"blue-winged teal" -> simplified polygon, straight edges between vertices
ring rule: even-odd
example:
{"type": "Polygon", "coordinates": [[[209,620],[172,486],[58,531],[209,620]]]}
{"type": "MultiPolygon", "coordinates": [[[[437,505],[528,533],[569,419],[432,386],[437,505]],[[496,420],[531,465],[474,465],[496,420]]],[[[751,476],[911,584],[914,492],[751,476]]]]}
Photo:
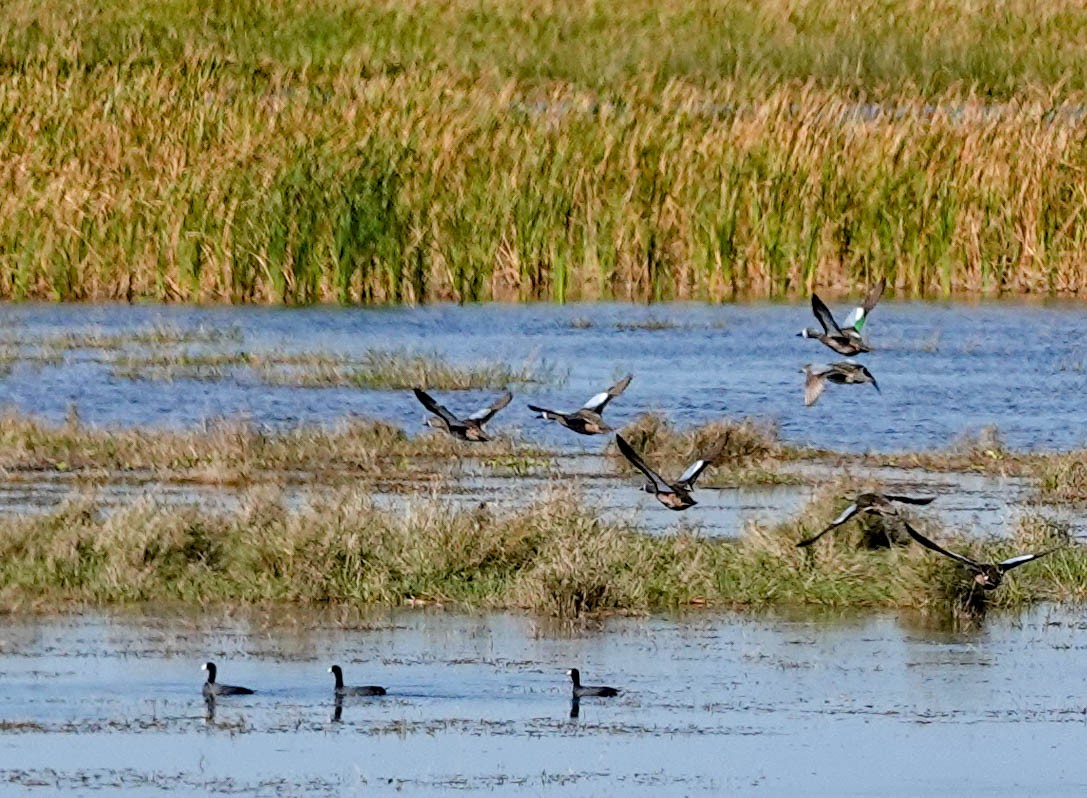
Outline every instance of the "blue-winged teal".
{"type": "Polygon", "coordinates": [[[712,455],[693,461],[675,483],[669,483],[648,466],[621,435],[616,434],[615,438],[619,449],[632,465],[644,474],[647,479],[641,490],[653,494],[658,501],[669,509],[677,511],[684,510],[698,503],[691,495],[695,482],[704,469],[715,463],[724,447],[724,440],[719,444],[712,455]]]}
{"type": "Polygon", "coordinates": [[[508,405],[512,399],[512,394],[508,391],[490,405],[473,413],[465,419],[460,419],[422,390],[414,387],[413,391],[419,402],[435,416],[427,419],[426,425],[445,430],[458,439],[476,442],[489,441],[490,437],[485,431],[483,427],[497,412],[508,405]]]}
{"type": "Polygon", "coordinates": [[[862,305],[853,310],[843,326],[839,326],[828,308],[814,292],[811,301],[813,313],[823,329],[806,328],[797,334],[802,337],[817,339],[839,354],[849,356],[871,351],[862,338],[862,331],[869,314],[879,301],[886,286],[885,278],[870,289],[862,305]]]}
{"type": "Polygon", "coordinates": [[[916,505],[926,505],[932,502],[935,497],[926,497],[918,498],[906,496],[875,493],[864,493],[857,496],[849,506],[823,530],[811,537],[799,542],[797,547],[805,547],[811,545],[828,532],[842,525],[858,514],[872,514],[882,516],[898,516],[898,510],[892,503],[900,503],[916,505]]]}
{"type": "Polygon", "coordinates": [[[904,522],[906,530],[911,537],[922,546],[952,559],[966,567],[973,575],[973,582],[985,590],[994,590],[1002,583],[1004,574],[1008,571],[1054,552],[1061,547],[1056,547],[1037,553],[1016,556],[997,563],[981,563],[969,557],[945,549],[918,532],[912,526],[904,522]]]}
{"type": "Polygon", "coordinates": [[[380,686],[371,685],[365,686],[345,686],[344,683],[342,670],[339,665],[334,665],[329,668],[329,672],[334,675],[335,681],[334,694],[337,698],[347,696],[379,696],[386,695],[386,689],[380,686]]]}
{"type": "Polygon", "coordinates": [[[856,384],[871,383],[876,390],[880,392],[877,381],[868,369],[862,365],[847,361],[824,365],[807,364],[801,371],[806,375],[804,403],[808,407],[816,402],[824,390],[827,381],[833,382],[837,384],[856,384]]]}
{"type": "Polygon", "coordinates": [[[573,687],[572,692],[573,699],[579,699],[583,697],[613,697],[619,695],[619,690],[615,688],[607,686],[582,686],[580,682],[580,671],[576,668],[572,668],[567,671],[567,675],[571,677],[573,687]]]}
{"type": "Polygon", "coordinates": [[[249,695],[254,694],[254,690],[244,687],[216,683],[217,668],[215,663],[208,661],[201,668],[207,671],[207,680],[203,687],[203,695],[207,698],[213,698],[217,696],[240,695],[249,695]]]}
{"type": "Polygon", "coordinates": [[[601,434],[613,431],[603,420],[601,415],[608,403],[624,391],[632,379],[633,375],[628,375],[603,392],[596,394],[579,409],[571,413],[560,412],[529,404],[529,409],[539,414],[540,418],[555,420],[561,425],[577,433],[585,435],[601,434]]]}

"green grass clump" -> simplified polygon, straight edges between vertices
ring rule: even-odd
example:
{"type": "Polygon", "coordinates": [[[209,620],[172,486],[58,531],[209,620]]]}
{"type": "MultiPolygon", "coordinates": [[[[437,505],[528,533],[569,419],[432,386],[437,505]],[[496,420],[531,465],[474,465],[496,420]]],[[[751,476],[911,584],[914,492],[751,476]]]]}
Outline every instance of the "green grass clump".
{"type": "MultiPolygon", "coordinates": [[[[677,430],[659,413],[645,413],[619,432],[644,459],[667,479],[677,478],[694,460],[707,457],[719,449],[721,455],[717,465],[706,470],[698,481],[698,485],[726,486],[760,484],[781,484],[803,482],[801,475],[783,469],[782,465],[803,455],[801,451],[785,445],[780,441],[776,427],[770,422],[749,419],[716,421],[686,430],[677,430]]],[[[612,442],[605,451],[625,472],[633,472],[633,468],[612,442]]]]}
{"type": "Polygon", "coordinates": [[[303,387],[335,387],[346,386],[367,389],[400,390],[416,387],[438,390],[500,389],[515,384],[558,381],[557,371],[547,363],[524,362],[520,367],[499,362],[464,365],[450,364],[441,354],[398,350],[369,349],[358,357],[318,352],[245,352],[167,351],[116,357],[113,361],[112,373],[120,378],[152,380],[199,379],[223,380],[238,369],[247,369],[268,385],[303,387]]]}
{"type": "Polygon", "coordinates": [[[885,274],[899,296],[1087,292],[1083,127],[1087,93],[1087,22],[1073,0],[956,3],[910,0],[577,3],[536,0],[353,3],[342,0],[219,3],[208,0],[103,0],[98,3],[16,0],[0,7],[0,168],[0,298],[379,304],[453,300],[708,299],[801,296],[816,286],[831,293],[858,288],[885,274]]]}
{"type": "MultiPolygon", "coordinates": [[[[553,494],[523,508],[462,507],[438,497],[409,499],[395,508],[379,509],[366,489],[316,495],[307,506],[286,506],[278,490],[254,490],[239,511],[221,513],[140,502],[109,514],[87,501],[73,503],[48,516],[5,516],[0,522],[0,601],[9,609],[26,603],[54,605],[77,601],[109,604],[158,600],[375,604],[441,602],[488,608],[519,608],[567,619],[602,612],[636,612],[692,605],[736,606],[819,605],[842,607],[897,607],[944,610],[960,601],[967,578],[953,563],[916,547],[869,550],[852,546],[846,533],[806,550],[794,546],[818,511],[776,528],[751,527],[739,540],[706,539],[694,535],[652,536],[625,525],[601,521],[572,493],[553,494]]],[[[1018,572],[987,599],[995,607],[1017,607],[1038,600],[1081,601],[1087,596],[1087,555],[1081,547],[1071,546],[1018,572]]],[[[968,545],[952,539],[945,543],[989,559],[1043,545],[1053,533],[1045,522],[1029,522],[1012,541],[968,545]]]]}

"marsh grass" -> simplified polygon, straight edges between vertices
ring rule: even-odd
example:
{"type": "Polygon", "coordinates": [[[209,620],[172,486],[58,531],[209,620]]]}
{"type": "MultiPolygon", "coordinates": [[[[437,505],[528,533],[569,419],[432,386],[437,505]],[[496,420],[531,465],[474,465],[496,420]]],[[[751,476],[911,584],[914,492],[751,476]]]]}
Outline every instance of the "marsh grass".
{"type": "Polygon", "coordinates": [[[213,352],[184,350],[125,355],[114,358],[111,370],[115,377],[140,380],[223,379],[244,371],[267,385],[302,387],[353,387],[365,389],[399,390],[416,387],[439,390],[499,389],[518,384],[562,382],[563,377],[555,367],[546,362],[527,360],[520,366],[498,363],[451,364],[438,353],[401,350],[368,349],[360,357],[318,352],[213,352]]]}
{"type": "MultiPolygon", "coordinates": [[[[287,506],[275,489],[254,490],[237,512],[220,513],[160,506],[147,500],[107,514],[89,499],[71,503],[49,516],[6,516],[0,522],[0,600],[6,608],[79,602],[110,604],[148,601],[337,603],[356,604],[448,603],[481,608],[518,608],[566,619],[607,612],[638,612],[686,606],[822,605],[844,607],[896,607],[944,611],[962,601],[963,575],[949,562],[915,546],[874,551],[856,547],[845,534],[811,549],[798,550],[794,544],[807,529],[807,517],[823,516],[817,507],[796,521],[771,528],[753,526],[738,540],[706,539],[690,533],[654,537],[622,524],[600,521],[573,493],[557,492],[520,509],[460,508],[437,496],[412,498],[395,509],[379,509],[366,490],[347,490],[300,507],[287,506]]],[[[1072,546],[1018,571],[988,601],[992,607],[1018,607],[1038,600],[1081,601],[1087,596],[1087,556],[1081,546],[1072,546]]],[[[966,544],[952,539],[943,542],[991,559],[1048,540],[1047,524],[1030,523],[1011,541],[966,544]]]]}
{"type": "Polygon", "coordinates": [[[182,431],[129,428],[103,428],[84,425],[73,415],[64,425],[52,425],[15,414],[0,415],[0,467],[10,472],[82,472],[91,475],[147,474],[161,480],[237,486],[268,481],[335,484],[361,479],[416,479],[428,482],[435,474],[457,469],[461,461],[490,461],[492,470],[501,471],[503,462],[536,462],[547,455],[529,444],[500,436],[485,444],[467,444],[444,434],[432,433],[409,438],[399,427],[367,418],[350,418],[333,425],[302,425],[273,431],[242,419],[224,419],[208,422],[203,428],[182,431]]]}
{"type": "Polygon", "coordinates": [[[350,3],[345,0],[223,3],[125,0],[86,4],[17,0],[0,6],[0,182],[0,297],[69,300],[151,298],[164,301],[401,303],[432,301],[778,297],[858,289],[885,274],[898,295],[1082,294],[1087,286],[1083,132],[1087,119],[1087,25],[1073,0],[955,3],[884,0],[748,3],[635,0],[621,5],[544,0],[350,3]]]}
{"type": "Polygon", "coordinates": [[[1041,460],[1038,467],[1038,497],[1046,502],[1061,502],[1073,504],[1087,504],[1087,451],[1080,450],[1049,456],[1041,460]]]}
{"type": "MultiPolygon", "coordinates": [[[[686,430],[678,430],[660,413],[645,413],[620,431],[623,436],[665,479],[676,479],[694,460],[705,457],[722,445],[721,457],[717,465],[706,470],[699,479],[698,485],[723,486],[758,484],[792,484],[806,481],[802,475],[781,468],[784,463],[803,456],[805,452],[781,443],[776,428],[771,422],[752,419],[715,421],[686,430]]],[[[607,454],[624,473],[634,474],[634,470],[612,441],[606,449],[607,454]]]]}

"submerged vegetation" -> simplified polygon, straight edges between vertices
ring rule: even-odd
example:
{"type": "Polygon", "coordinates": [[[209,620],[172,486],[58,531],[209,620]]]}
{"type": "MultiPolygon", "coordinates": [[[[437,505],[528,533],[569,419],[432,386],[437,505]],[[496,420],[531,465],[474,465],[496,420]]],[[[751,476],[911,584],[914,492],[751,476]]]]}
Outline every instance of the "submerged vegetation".
{"type": "Polygon", "coordinates": [[[283,303],[706,298],[801,295],[814,286],[843,291],[884,273],[899,295],[1038,293],[1081,294],[1087,291],[1087,207],[1081,175],[1087,166],[1087,22],[1072,0],[954,3],[911,0],[585,3],[532,0],[419,2],[128,0],[78,4],[18,0],[0,6],[0,183],[0,297],[73,300],[110,298],[283,303]]]}
{"type": "MultiPolygon", "coordinates": [[[[803,519],[771,529],[751,528],[739,540],[702,538],[694,535],[654,536],[596,518],[575,495],[559,492],[520,509],[461,508],[440,497],[411,499],[395,509],[380,509],[367,491],[352,490],[292,508],[274,491],[256,491],[235,514],[160,507],[147,500],[107,514],[90,502],[74,502],[51,515],[0,518],[0,602],[5,607],[72,602],[122,603],[152,600],[356,603],[448,602],[487,608],[521,608],[566,619],[608,611],[642,611],[694,605],[753,606],[780,604],[917,608],[943,611],[961,606],[969,581],[958,567],[915,546],[877,550],[856,548],[843,533],[812,549],[796,549],[796,540],[812,531],[803,519]]],[[[1087,549],[1074,545],[1020,570],[987,600],[998,606],[1013,607],[1040,600],[1087,599],[1087,549]]],[[[1045,521],[1027,521],[1012,540],[969,546],[986,557],[1004,557],[1017,546],[1053,543],[1053,531],[1045,521]]]]}

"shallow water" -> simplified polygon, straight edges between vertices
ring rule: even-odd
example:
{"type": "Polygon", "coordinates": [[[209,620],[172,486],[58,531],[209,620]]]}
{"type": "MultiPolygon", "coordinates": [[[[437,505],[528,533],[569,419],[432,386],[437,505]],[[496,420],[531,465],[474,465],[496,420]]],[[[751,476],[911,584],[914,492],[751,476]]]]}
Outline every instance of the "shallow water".
{"type": "Polygon", "coordinates": [[[454,789],[470,793],[596,795],[620,789],[634,795],[719,794],[725,790],[764,794],[855,795],[961,794],[965,784],[975,791],[1079,794],[1087,785],[1082,746],[1087,727],[1081,674],[1087,627],[1076,612],[1042,607],[1017,619],[990,618],[982,627],[956,632],[924,625],[911,616],[878,615],[693,613],[684,617],[608,620],[601,628],[573,630],[515,615],[467,615],[438,611],[394,611],[347,623],[336,613],[193,615],[177,612],[4,618],[0,631],[0,721],[0,785],[150,793],[169,789],[181,794],[277,795],[369,792],[438,795],[454,789]],[[220,699],[210,720],[200,695],[200,663],[209,658],[219,662],[220,680],[257,688],[255,696],[220,699]],[[380,683],[390,690],[386,698],[348,700],[337,723],[327,665],[342,663],[349,683],[380,683]],[[624,690],[618,699],[581,701],[579,717],[571,719],[565,668],[577,665],[587,683],[609,683],[624,690]]]}
{"type": "MultiPolygon", "coordinates": [[[[830,386],[816,406],[802,406],[802,365],[842,359],[817,342],[796,337],[795,332],[814,323],[808,304],[522,305],[433,306],[409,309],[214,307],[210,308],[112,305],[7,305],[0,314],[0,327],[30,355],[35,340],[72,332],[120,333],[157,326],[235,330],[238,338],[186,349],[204,351],[322,351],[356,355],[371,347],[436,351],[459,363],[502,360],[514,364],[546,361],[568,376],[565,384],[514,386],[516,400],[491,423],[495,432],[517,432],[563,451],[598,451],[605,438],[584,438],[534,418],[524,405],[528,401],[572,410],[626,371],[636,375],[628,391],[608,408],[607,416],[618,427],[645,411],[661,411],[681,427],[725,417],[756,415],[778,421],[785,440],[846,451],[916,450],[944,446],[960,434],[996,424],[1013,448],[1066,449],[1084,445],[1087,435],[1080,423],[1087,370],[1087,313],[1082,304],[954,304],[886,301],[877,307],[866,330],[876,351],[862,358],[880,381],[882,394],[867,386],[830,386]],[[665,329],[627,329],[618,325],[650,321],[674,325],[665,329]]],[[[114,377],[98,351],[69,351],[62,365],[18,364],[3,382],[5,402],[59,421],[74,403],[83,418],[95,423],[190,426],[216,416],[246,414],[259,422],[276,425],[308,421],[333,421],[353,412],[382,418],[418,430],[424,413],[408,391],[272,387],[244,377],[219,381],[146,382],[114,377]]],[[[455,412],[474,409],[497,392],[483,391],[440,396],[455,412]]],[[[831,309],[843,317],[849,303],[834,302],[831,309]]]]}

